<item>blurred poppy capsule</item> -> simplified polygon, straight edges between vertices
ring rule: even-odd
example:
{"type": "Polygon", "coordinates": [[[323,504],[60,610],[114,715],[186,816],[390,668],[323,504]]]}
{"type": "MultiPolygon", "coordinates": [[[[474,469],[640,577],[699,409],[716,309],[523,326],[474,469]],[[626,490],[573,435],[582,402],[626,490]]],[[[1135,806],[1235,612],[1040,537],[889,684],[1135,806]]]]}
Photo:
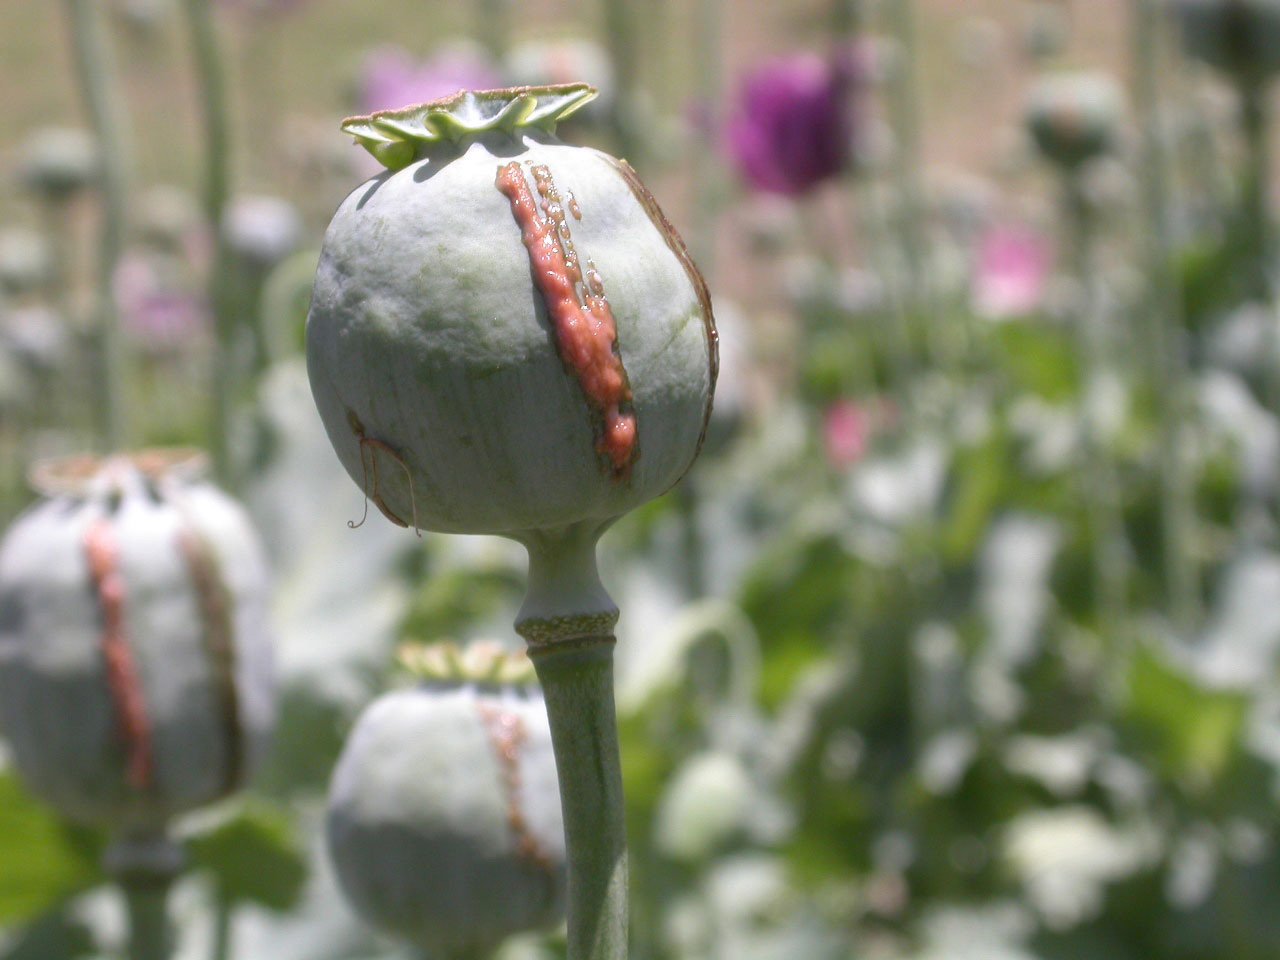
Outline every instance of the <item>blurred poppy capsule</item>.
{"type": "Polygon", "coordinates": [[[267,571],[262,549],[243,509],[199,477],[202,457],[192,451],[150,450],[126,456],[73,458],[37,466],[32,482],[46,497],[17,519],[0,544],[0,727],[12,747],[15,766],[34,793],[69,818],[136,834],[154,831],[175,815],[211,802],[238,790],[262,753],[274,721],[273,663],[267,632],[267,571]]]}

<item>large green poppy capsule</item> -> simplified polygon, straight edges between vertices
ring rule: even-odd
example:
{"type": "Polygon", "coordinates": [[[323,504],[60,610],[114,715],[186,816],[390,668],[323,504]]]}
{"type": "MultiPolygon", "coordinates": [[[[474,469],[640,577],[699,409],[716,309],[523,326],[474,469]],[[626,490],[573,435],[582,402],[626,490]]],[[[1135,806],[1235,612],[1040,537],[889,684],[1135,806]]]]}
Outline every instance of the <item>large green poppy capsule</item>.
{"type": "Polygon", "coordinates": [[[313,393],[333,445],[348,472],[389,519],[404,525],[447,532],[504,534],[523,541],[572,527],[602,528],[621,514],[667,490],[688,470],[698,451],[708,418],[716,369],[715,332],[706,288],[677,235],[627,164],[596,150],[566,145],[553,136],[554,125],[594,95],[585,84],[459,94],[431,104],[347,121],[344,127],[390,169],[360,186],[341,204],[325,236],[308,322],[307,355],[313,393]]]}

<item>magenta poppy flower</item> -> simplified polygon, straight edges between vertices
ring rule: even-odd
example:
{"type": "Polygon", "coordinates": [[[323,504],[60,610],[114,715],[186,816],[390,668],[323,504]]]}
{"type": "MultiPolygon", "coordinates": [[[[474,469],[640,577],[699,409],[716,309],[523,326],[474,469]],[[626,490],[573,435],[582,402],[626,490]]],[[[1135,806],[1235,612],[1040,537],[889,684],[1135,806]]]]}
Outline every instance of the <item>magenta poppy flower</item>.
{"type": "Polygon", "coordinates": [[[359,92],[360,110],[366,114],[385,109],[396,109],[445,97],[462,90],[480,90],[503,87],[502,77],[488,58],[478,51],[466,46],[455,46],[442,49],[426,61],[417,61],[402,48],[387,46],[376,49],[367,56],[363,66],[359,92]]]}
{"type": "Polygon", "coordinates": [[[973,279],[972,306],[978,315],[992,319],[1024,316],[1037,310],[1043,302],[1053,263],[1053,251],[1050,243],[1044,236],[1026,227],[1012,225],[1000,225],[990,228],[979,242],[973,279]]]}
{"type": "Polygon", "coordinates": [[[851,52],[826,59],[812,52],[769,61],[742,79],[726,131],[727,148],[741,175],[756,190],[793,196],[805,193],[823,181],[841,174],[851,159],[854,135],[851,97],[857,73],[851,52]]]}

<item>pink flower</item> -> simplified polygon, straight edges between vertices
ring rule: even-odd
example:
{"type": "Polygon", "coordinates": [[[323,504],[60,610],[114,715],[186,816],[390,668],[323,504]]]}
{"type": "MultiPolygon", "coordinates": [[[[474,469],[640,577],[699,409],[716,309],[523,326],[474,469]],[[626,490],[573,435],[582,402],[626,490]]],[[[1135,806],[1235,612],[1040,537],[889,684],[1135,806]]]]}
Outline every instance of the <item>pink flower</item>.
{"type": "Polygon", "coordinates": [[[366,57],[362,71],[359,95],[361,113],[387,109],[396,109],[441,98],[463,90],[481,90],[502,87],[502,78],[486,56],[468,47],[452,47],[440,50],[429,60],[418,62],[400,47],[389,46],[376,49],[366,57]]]}
{"type": "Polygon", "coordinates": [[[1050,242],[1040,234],[1026,227],[1014,225],[1001,225],[990,228],[979,242],[972,288],[972,307],[977,314],[993,320],[1026,315],[1035,311],[1043,301],[1052,266],[1053,252],[1050,242]]]}
{"type": "Polygon", "coordinates": [[[850,400],[842,399],[829,404],[823,415],[823,437],[825,453],[829,464],[837,470],[846,469],[861,459],[866,451],[872,431],[872,419],[864,407],[850,400]]]}

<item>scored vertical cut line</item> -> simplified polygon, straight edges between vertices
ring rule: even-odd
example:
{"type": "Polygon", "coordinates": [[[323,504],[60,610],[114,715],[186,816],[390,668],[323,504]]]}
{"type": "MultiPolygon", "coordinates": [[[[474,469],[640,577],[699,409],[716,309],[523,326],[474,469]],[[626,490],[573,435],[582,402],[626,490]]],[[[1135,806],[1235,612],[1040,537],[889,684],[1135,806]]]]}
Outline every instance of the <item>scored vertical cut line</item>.
{"type": "MultiPolygon", "coordinates": [[[[574,247],[562,200],[546,165],[533,165],[530,170],[541,202],[537,201],[518,162],[512,161],[498,168],[496,187],[507,197],[529,256],[535,279],[549,315],[561,361],[578,382],[596,421],[596,450],[607,459],[615,480],[626,479],[638,454],[636,418],[626,372],[618,350],[616,322],[606,296],[602,278],[589,258],[584,269],[574,247]]],[[[582,216],[576,199],[569,197],[569,209],[576,219],[582,216]]]]}
{"type": "Polygon", "coordinates": [[[227,755],[224,785],[228,792],[240,784],[244,770],[243,734],[240,719],[240,701],[235,674],[234,627],[232,613],[232,599],[221,572],[216,555],[208,541],[188,521],[177,533],[177,546],[185,564],[194,590],[201,618],[203,643],[212,671],[214,694],[223,731],[227,755]]]}
{"type": "Polygon", "coordinates": [[[84,534],[83,545],[93,586],[97,595],[102,621],[100,644],[105,663],[108,687],[117,718],[118,728],[125,747],[127,781],[135,790],[146,790],[153,784],[154,760],[152,733],[139,673],[125,630],[125,583],[120,567],[118,547],[111,522],[104,518],[92,522],[84,534]]]}
{"type": "Polygon", "coordinates": [[[477,702],[476,706],[500,763],[508,800],[507,813],[508,824],[516,840],[517,855],[548,871],[552,870],[552,861],[532,832],[519,803],[521,784],[519,768],[519,750],[528,737],[520,716],[482,702],[477,702]]]}

